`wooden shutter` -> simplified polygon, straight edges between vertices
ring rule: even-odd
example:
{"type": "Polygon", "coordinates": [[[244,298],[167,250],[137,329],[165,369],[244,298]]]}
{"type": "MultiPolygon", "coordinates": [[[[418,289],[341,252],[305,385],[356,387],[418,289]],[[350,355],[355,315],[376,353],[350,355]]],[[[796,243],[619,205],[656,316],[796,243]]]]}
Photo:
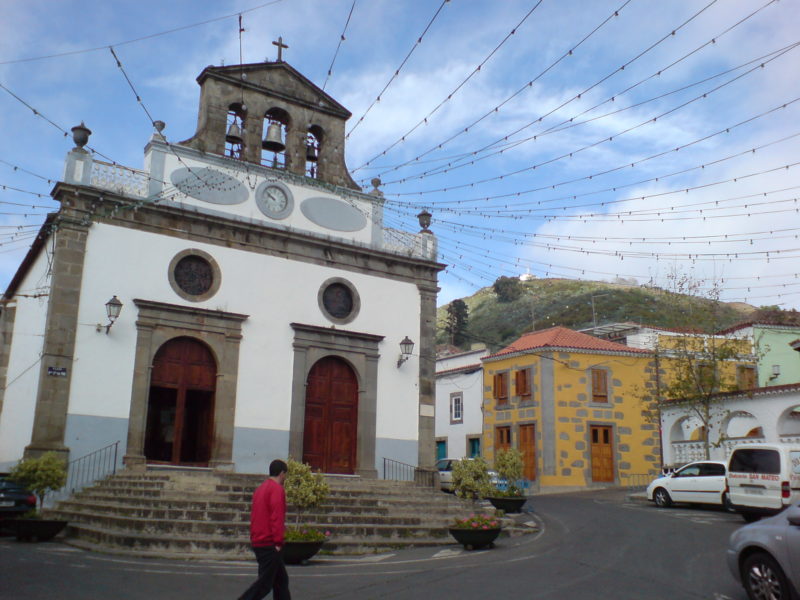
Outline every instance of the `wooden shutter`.
{"type": "Polygon", "coordinates": [[[530,369],[522,369],[515,372],[516,380],[516,391],[518,396],[523,397],[531,397],[530,373],[530,369]]]}
{"type": "Polygon", "coordinates": [[[601,369],[592,369],[591,373],[592,377],[592,402],[608,403],[607,371],[601,369]]]}
{"type": "Polygon", "coordinates": [[[508,372],[494,374],[494,396],[498,404],[505,404],[508,400],[508,372]]]}

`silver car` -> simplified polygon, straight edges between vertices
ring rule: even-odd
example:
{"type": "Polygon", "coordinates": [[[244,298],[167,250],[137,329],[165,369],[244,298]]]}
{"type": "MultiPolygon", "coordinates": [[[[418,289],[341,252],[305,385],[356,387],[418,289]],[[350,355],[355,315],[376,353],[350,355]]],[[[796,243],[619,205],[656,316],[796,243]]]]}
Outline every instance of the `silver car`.
{"type": "Polygon", "coordinates": [[[751,600],[790,600],[800,598],[800,503],[796,503],[779,514],[745,526],[734,532],[731,536],[727,553],[727,561],[734,578],[742,584],[751,600]]]}

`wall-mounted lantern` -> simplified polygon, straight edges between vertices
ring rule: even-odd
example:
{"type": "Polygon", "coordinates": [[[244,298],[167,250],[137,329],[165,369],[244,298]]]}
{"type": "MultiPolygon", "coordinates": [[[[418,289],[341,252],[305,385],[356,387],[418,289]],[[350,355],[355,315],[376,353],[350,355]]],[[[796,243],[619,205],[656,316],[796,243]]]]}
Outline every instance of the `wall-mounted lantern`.
{"type": "Polygon", "coordinates": [[[110,329],[119,316],[123,305],[121,301],[115,295],[105,304],[107,316],[110,322],[107,325],[97,324],[96,331],[99,332],[104,328],[107,335],[110,329]]]}
{"type": "Polygon", "coordinates": [[[398,368],[410,357],[414,347],[414,342],[406,335],[400,343],[401,354],[399,356],[397,364],[398,368]]]}

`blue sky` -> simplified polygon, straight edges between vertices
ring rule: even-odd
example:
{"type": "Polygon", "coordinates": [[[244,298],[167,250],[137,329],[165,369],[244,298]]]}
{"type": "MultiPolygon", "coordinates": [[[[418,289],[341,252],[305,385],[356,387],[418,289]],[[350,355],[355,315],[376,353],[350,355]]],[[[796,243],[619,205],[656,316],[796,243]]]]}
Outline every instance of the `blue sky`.
{"type": "Polygon", "coordinates": [[[368,192],[370,179],[380,175],[387,199],[386,226],[417,229],[415,214],[425,207],[432,212],[445,270],[440,277],[440,303],[468,295],[503,274],[667,284],[669,274],[684,273],[710,287],[716,280],[726,300],[800,308],[800,164],[800,102],[800,0],[761,1],[565,0],[393,0],[282,0],[265,6],[265,2],[0,0],[0,130],[4,133],[0,162],[0,288],[11,278],[45,212],[56,207],[47,197],[72,142],[8,91],[66,130],[83,120],[93,131],[90,145],[119,163],[138,168],[152,128],[106,46],[112,45],[150,114],[168,124],[165,133],[172,142],[190,138],[195,131],[199,89],[194,79],[206,65],[239,63],[238,18],[217,18],[243,11],[243,62],[275,60],[278,35],[289,45],[283,58],[351,110],[346,164],[368,192]],[[209,23],[134,42],[125,42],[214,19],[209,23]],[[329,78],[328,72],[351,8],[352,14],[329,78]]]}

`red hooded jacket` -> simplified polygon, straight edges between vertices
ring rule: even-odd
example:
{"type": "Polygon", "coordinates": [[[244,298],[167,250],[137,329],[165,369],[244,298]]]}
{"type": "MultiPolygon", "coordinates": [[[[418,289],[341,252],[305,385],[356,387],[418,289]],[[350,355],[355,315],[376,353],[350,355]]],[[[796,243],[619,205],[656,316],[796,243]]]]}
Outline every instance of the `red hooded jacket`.
{"type": "Polygon", "coordinates": [[[278,483],[271,479],[267,479],[258,487],[253,496],[251,513],[250,532],[251,545],[255,547],[276,546],[282,546],[284,542],[285,530],[286,501],[284,488],[278,483]]]}

